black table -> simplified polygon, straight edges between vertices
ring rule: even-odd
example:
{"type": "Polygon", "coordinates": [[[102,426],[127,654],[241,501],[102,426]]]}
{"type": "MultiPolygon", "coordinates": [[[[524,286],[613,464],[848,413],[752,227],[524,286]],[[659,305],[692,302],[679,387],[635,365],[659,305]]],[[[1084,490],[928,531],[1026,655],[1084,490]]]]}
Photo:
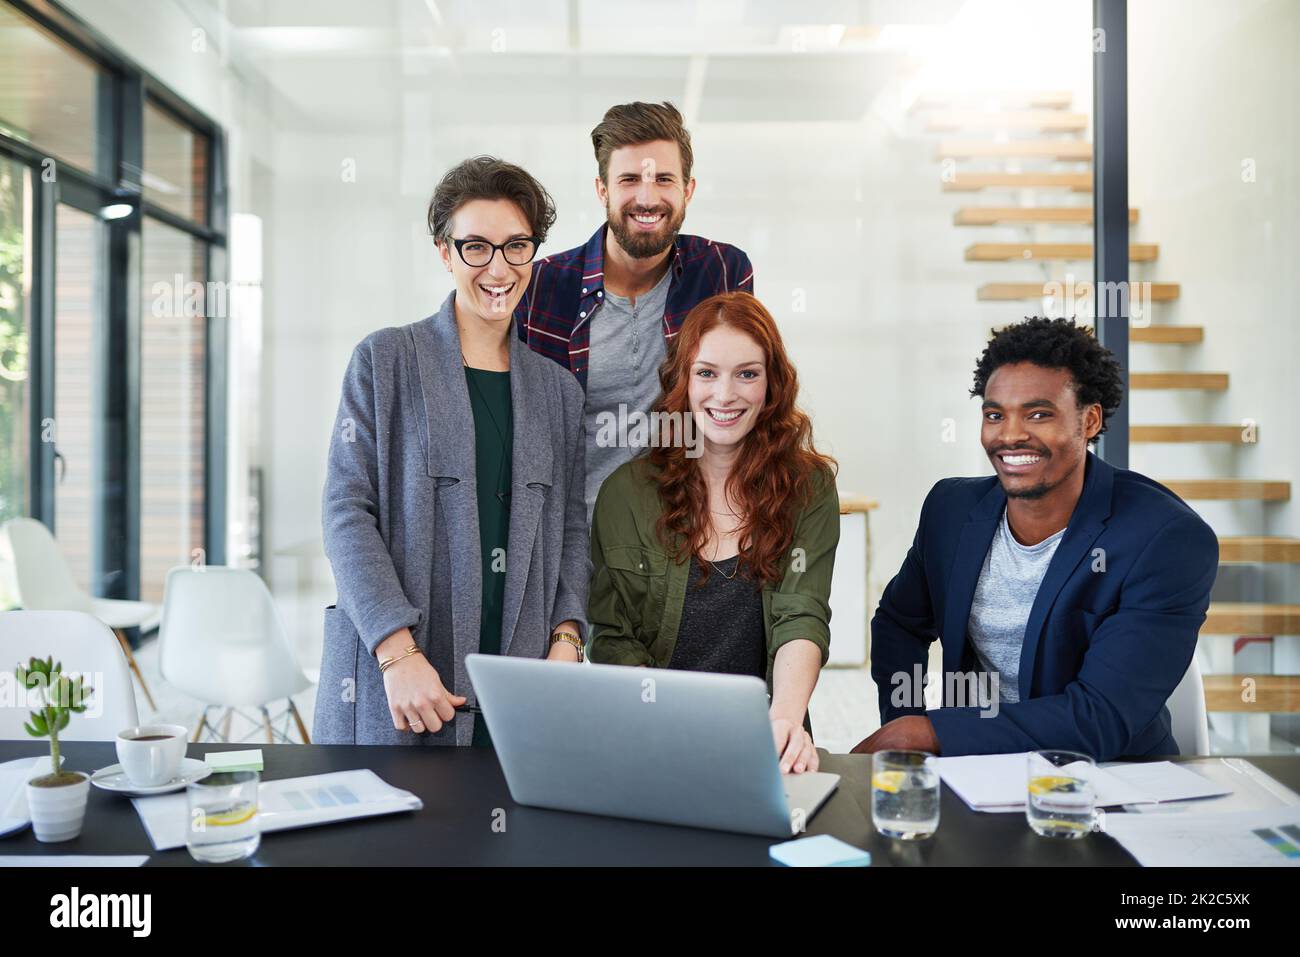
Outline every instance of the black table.
{"type": "MultiPolygon", "coordinates": [[[[189,745],[188,756],[199,757],[209,751],[261,747],[265,780],[368,767],[388,783],[417,794],[425,804],[420,811],[266,834],[257,853],[244,864],[294,866],[387,865],[682,865],[768,865],[771,839],[523,807],[512,801],[494,753],[486,749],[385,746],[334,746],[246,743],[189,745]]],[[[822,754],[822,769],[842,775],[838,790],[808,825],[808,834],[828,833],[872,853],[874,866],[938,865],[1135,866],[1135,861],[1109,836],[1098,832],[1080,841],[1059,841],[1036,836],[1020,813],[974,813],[944,785],[940,827],[934,838],[918,842],[897,842],[877,836],[870,822],[869,756],[822,754]]],[[[129,799],[91,787],[83,834],[71,841],[41,845],[29,829],[0,840],[0,854],[102,855],[149,854],[148,866],[195,865],[185,848],[155,852],[129,799]]],[[[69,769],[90,771],[117,762],[113,743],[70,742],[61,746],[69,769]]],[[[1249,756],[1259,768],[1293,789],[1300,790],[1300,755],[1249,756]]],[[[49,752],[46,742],[0,741],[0,762],[49,752]]]]}

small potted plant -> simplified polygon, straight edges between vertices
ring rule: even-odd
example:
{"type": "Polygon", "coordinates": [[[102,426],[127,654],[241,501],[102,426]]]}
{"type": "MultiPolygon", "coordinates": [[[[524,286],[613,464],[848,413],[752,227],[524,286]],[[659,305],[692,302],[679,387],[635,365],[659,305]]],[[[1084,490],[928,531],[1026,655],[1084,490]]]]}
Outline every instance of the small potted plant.
{"type": "Polygon", "coordinates": [[[61,664],[50,658],[43,660],[33,657],[26,666],[19,665],[15,673],[21,687],[37,693],[38,701],[44,705],[31,714],[31,721],[23,726],[32,737],[50,736],[52,773],[33,778],[27,783],[26,795],[34,833],[39,842],[55,842],[74,839],[82,830],[89,789],[89,774],[62,771],[58,733],[67,727],[72,714],[84,712],[93,689],[85,685],[82,676],[70,677],[63,674],[61,664]]]}

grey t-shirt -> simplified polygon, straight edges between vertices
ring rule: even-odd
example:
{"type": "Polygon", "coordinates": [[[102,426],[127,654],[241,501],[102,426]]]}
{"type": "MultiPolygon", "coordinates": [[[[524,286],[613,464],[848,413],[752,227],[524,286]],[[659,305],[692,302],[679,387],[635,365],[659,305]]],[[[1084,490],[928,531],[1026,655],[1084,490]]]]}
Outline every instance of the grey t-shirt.
{"type": "Polygon", "coordinates": [[[1026,624],[1039,588],[1066,529],[1061,530],[1036,545],[1024,546],[1016,540],[1010,529],[1005,507],[1002,518],[985,558],[974,594],[967,629],[982,671],[999,673],[999,699],[1002,704],[1019,702],[1018,677],[1020,660],[1026,624]]]}
{"type": "MultiPolygon", "coordinates": [[[[603,303],[591,318],[585,417],[587,439],[585,496],[589,523],[600,486],[615,469],[635,456],[645,446],[628,443],[641,437],[636,430],[636,412],[647,417],[661,389],[657,372],[667,353],[663,324],[671,268],[653,288],[632,302],[605,289],[603,303]]],[[[641,432],[649,439],[648,419],[641,432]]]]}

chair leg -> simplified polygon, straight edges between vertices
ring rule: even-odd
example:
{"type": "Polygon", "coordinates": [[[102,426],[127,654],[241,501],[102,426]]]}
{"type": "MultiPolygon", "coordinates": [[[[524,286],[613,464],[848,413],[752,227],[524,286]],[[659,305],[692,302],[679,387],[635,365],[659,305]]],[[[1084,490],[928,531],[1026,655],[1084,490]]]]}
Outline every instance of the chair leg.
{"type": "Polygon", "coordinates": [[[307,730],[295,705],[290,697],[288,703],[289,709],[295,721],[304,744],[310,744],[311,740],[307,730]]]}
{"type": "Polygon", "coordinates": [[[230,734],[234,710],[233,707],[228,707],[223,720],[222,741],[228,743],[230,739],[230,734]]]}
{"type": "Polygon", "coordinates": [[[114,629],[130,668],[136,677],[151,709],[156,712],[157,707],[144,679],[125,635],[121,629],[114,629]]]}
{"type": "Polygon", "coordinates": [[[192,740],[193,744],[199,742],[203,730],[206,725],[207,715],[211,705],[205,707],[202,713],[200,721],[194,733],[192,740]]]}
{"type": "Polygon", "coordinates": [[[263,724],[266,735],[267,743],[274,743],[274,740],[270,715],[266,707],[262,705],[261,710],[263,720],[263,724]]]}

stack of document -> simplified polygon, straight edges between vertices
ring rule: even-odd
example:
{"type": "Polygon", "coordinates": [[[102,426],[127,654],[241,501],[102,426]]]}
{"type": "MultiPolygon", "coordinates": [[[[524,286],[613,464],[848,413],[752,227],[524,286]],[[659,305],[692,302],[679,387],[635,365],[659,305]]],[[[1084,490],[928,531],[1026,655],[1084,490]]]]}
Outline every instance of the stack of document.
{"type": "Polygon", "coordinates": [[[1300,866],[1300,808],[1292,806],[1268,810],[1222,813],[1162,815],[1134,814],[1109,815],[1103,828],[1144,866],[1217,867],[1240,866],[1300,866]]]}
{"type": "MultiPolygon", "coordinates": [[[[422,809],[422,802],[415,794],[390,786],[368,768],[263,782],[259,785],[259,822],[262,833],[310,826],[350,819],[422,809]]],[[[132,802],[156,850],[164,850],[184,846],[189,820],[188,799],[185,791],[161,796],[134,798],[132,802]]]]}
{"type": "MultiPolygon", "coordinates": [[[[1101,766],[1081,762],[1063,767],[1061,771],[1092,783],[1098,807],[1143,804],[1220,796],[1231,793],[1231,789],[1168,761],[1101,766]]],[[[1028,753],[931,758],[930,763],[945,783],[973,810],[991,812],[1023,811],[1027,792],[1028,753]]]]}

